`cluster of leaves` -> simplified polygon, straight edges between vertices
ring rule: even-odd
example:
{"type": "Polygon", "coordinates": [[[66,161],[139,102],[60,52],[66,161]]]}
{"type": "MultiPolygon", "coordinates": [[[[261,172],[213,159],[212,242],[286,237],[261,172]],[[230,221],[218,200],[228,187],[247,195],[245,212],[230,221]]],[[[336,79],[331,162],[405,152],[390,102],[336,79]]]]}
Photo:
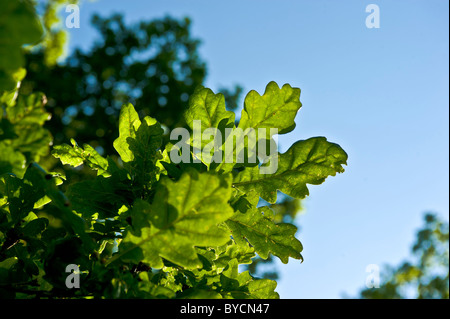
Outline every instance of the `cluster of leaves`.
{"type": "MultiPolygon", "coordinates": [[[[289,222],[282,222],[269,205],[259,205],[261,199],[274,204],[279,190],[294,198],[302,198],[309,194],[306,184],[320,184],[329,176],[343,171],[342,165],[346,163],[347,155],[339,146],[319,137],[297,142],[285,153],[278,155],[278,170],[272,175],[260,174],[259,170],[265,163],[211,163],[204,162],[172,164],[168,154],[173,146],[165,137],[163,128],[158,120],[149,116],[140,118],[133,105],[126,103],[121,108],[118,128],[119,135],[112,144],[117,155],[104,157],[88,144],[80,146],[72,139],[70,144],[56,145],[51,153],[63,163],[77,169],[84,167],[95,172],[95,177],[65,184],[65,174],[44,171],[36,162],[48,153],[52,138],[43,125],[50,115],[43,109],[47,99],[41,93],[17,94],[21,79],[13,76],[18,69],[9,67],[4,73],[15,85],[1,87],[0,166],[0,296],[10,298],[51,297],[142,298],[277,298],[275,280],[254,278],[248,271],[240,272],[239,265],[251,265],[255,257],[267,260],[274,256],[286,264],[290,258],[301,259],[302,244],[295,236],[297,228],[289,222]],[[79,289],[68,289],[66,267],[73,263],[80,268],[81,285],[79,289]]],[[[226,128],[277,128],[281,135],[290,132],[295,127],[294,119],[300,107],[300,90],[287,84],[281,88],[272,81],[262,96],[253,90],[246,96],[239,123],[235,123],[235,114],[225,108],[225,96],[201,87],[191,95],[183,119],[191,128],[192,120],[201,120],[203,128],[215,128],[222,132],[226,128]]],[[[13,43],[20,49],[4,60],[21,59],[23,44],[29,41],[29,35],[42,36],[42,29],[28,1],[10,0],[2,4],[8,11],[35,22],[21,26],[26,38],[13,43]]],[[[7,29],[14,25],[12,13],[1,20],[7,29]]],[[[190,140],[190,159],[196,158],[194,141],[190,140]]],[[[257,138],[270,140],[272,136],[266,135],[257,138]]],[[[10,66],[5,61],[1,66],[10,66]]]]}
{"type": "Polygon", "coordinates": [[[18,90],[22,81],[26,74],[24,67],[25,62],[23,46],[39,42],[43,36],[43,28],[35,12],[32,4],[28,1],[7,0],[0,3],[0,105],[2,105],[0,121],[0,168],[0,174],[7,173],[13,173],[22,178],[25,168],[25,163],[33,161],[37,162],[40,158],[48,153],[48,146],[52,139],[50,132],[42,127],[44,122],[50,118],[50,114],[45,112],[44,107],[46,100],[45,96],[39,93],[18,97],[18,90]]]}
{"type": "Polygon", "coordinates": [[[41,40],[43,33],[43,29],[39,20],[34,11],[33,5],[27,1],[6,0],[0,3],[0,97],[1,101],[10,103],[15,95],[17,90],[17,83],[22,80],[25,75],[25,71],[23,67],[25,63],[24,55],[22,49],[23,45],[34,44],[41,40]]]}
{"type": "Polygon", "coordinates": [[[0,152],[2,156],[0,159],[0,174],[7,173],[13,173],[20,177],[24,175],[26,163],[34,162],[38,162],[42,156],[46,156],[49,152],[49,146],[52,141],[52,137],[50,133],[43,125],[51,116],[44,108],[46,97],[41,93],[36,93],[29,96],[23,96],[21,95],[10,104],[5,106],[3,115],[0,121],[0,152]]]}
{"type": "MultiPolygon", "coordinates": [[[[121,166],[109,157],[103,157],[87,144],[80,147],[74,142],[53,147],[53,155],[66,164],[77,166],[84,165],[97,172],[96,178],[71,184],[65,194],[59,191],[56,184],[62,181],[61,177],[43,172],[34,165],[27,168],[23,179],[9,175],[2,176],[1,193],[4,204],[2,208],[2,285],[15,289],[21,284],[27,284],[27,293],[101,297],[174,298],[273,298],[279,296],[275,291],[276,281],[253,278],[247,271],[239,273],[238,265],[251,263],[256,254],[265,260],[271,254],[287,264],[289,257],[301,259],[302,244],[295,237],[296,227],[288,223],[275,223],[273,211],[267,206],[258,206],[259,198],[275,203],[277,190],[301,199],[309,193],[305,184],[320,184],[329,176],[343,171],[342,165],[346,163],[347,155],[339,146],[319,137],[297,142],[286,152],[278,155],[279,169],[273,175],[261,175],[254,164],[235,164],[209,166],[204,163],[172,163],[168,155],[172,144],[163,142],[163,130],[156,120],[148,116],[140,119],[132,104],[122,106],[119,125],[119,136],[114,142],[114,146],[121,159],[121,166]],[[80,265],[82,288],[75,290],[64,289],[65,267],[69,264],[80,265]]],[[[244,107],[238,127],[275,127],[288,132],[293,129],[294,118],[301,105],[299,101],[300,90],[285,84],[281,89],[272,81],[262,96],[252,90],[246,97],[244,107]]],[[[234,125],[234,113],[226,110],[223,95],[201,87],[191,97],[186,119],[194,117],[216,127],[225,120],[234,125]]]]}
{"type": "Polygon", "coordinates": [[[99,39],[87,50],[76,49],[64,62],[54,65],[47,65],[48,45],[42,50],[35,50],[26,55],[27,76],[22,83],[21,92],[26,95],[36,91],[44,91],[48,98],[47,108],[53,115],[47,126],[54,136],[55,145],[69,142],[70,138],[76,137],[78,142],[90,144],[94,148],[101,147],[106,155],[115,152],[113,145],[120,111],[123,104],[131,103],[144,115],[151,115],[170,129],[184,125],[182,115],[188,104],[188,99],[198,85],[202,84],[206,75],[206,67],[198,52],[200,41],[192,37],[190,29],[192,24],[188,18],[179,20],[168,17],[127,25],[119,14],[104,18],[97,15],[92,17],[93,28],[97,30],[99,39]],[[52,79],[63,79],[56,82],[52,79]]]}
{"type": "MultiPolygon", "coordinates": [[[[70,139],[76,137],[77,142],[81,144],[87,143],[103,154],[107,154],[116,159],[113,143],[118,127],[118,118],[122,104],[131,102],[141,115],[152,115],[164,126],[170,129],[185,126],[183,112],[188,106],[188,96],[192,94],[197,86],[202,84],[207,73],[206,62],[201,58],[198,49],[201,42],[192,36],[190,29],[191,21],[187,18],[177,20],[170,17],[131,24],[126,24],[123,17],[117,13],[108,17],[92,16],[92,27],[98,31],[98,40],[88,49],[76,50],[65,59],[56,64],[57,57],[64,47],[66,32],[56,14],[61,8],[62,3],[77,3],[77,1],[46,0],[37,2],[36,8],[40,15],[45,32],[43,40],[25,55],[27,75],[22,81],[20,89],[21,94],[28,95],[36,91],[44,91],[48,100],[46,107],[53,117],[44,124],[54,137],[54,144],[69,143],[70,139]],[[56,77],[62,81],[53,81],[56,77]]],[[[276,220],[286,216],[289,223],[293,221],[289,218],[295,215],[299,201],[284,195],[276,204],[276,220]]],[[[227,110],[238,109],[242,88],[237,86],[229,89],[220,87],[219,92],[224,94],[227,110]]],[[[68,169],[64,172],[70,181],[83,180],[92,176],[92,171],[81,166],[76,169],[68,169]]],[[[251,265],[250,272],[266,277],[276,278],[276,273],[273,269],[266,273],[259,273],[256,265],[264,263],[266,268],[274,268],[271,256],[267,260],[257,259],[251,265]]],[[[45,156],[40,163],[47,171],[62,171],[61,163],[50,156],[45,156]]]]}
{"type": "Polygon", "coordinates": [[[424,227],[417,232],[416,240],[412,247],[412,258],[403,262],[396,267],[389,266],[385,266],[382,275],[381,284],[379,288],[366,288],[360,292],[360,297],[366,299],[403,299],[407,298],[424,299],[449,299],[449,223],[440,219],[436,214],[428,213],[424,217],[424,227]]]}

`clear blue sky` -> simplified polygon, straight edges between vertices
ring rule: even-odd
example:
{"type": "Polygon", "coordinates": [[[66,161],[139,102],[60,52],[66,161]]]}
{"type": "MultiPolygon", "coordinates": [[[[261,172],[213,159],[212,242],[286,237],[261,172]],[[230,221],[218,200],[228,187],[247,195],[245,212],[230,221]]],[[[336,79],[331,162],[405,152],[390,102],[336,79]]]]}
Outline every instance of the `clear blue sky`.
{"type": "Polygon", "coordinates": [[[97,35],[88,22],[92,13],[108,15],[114,12],[124,13],[127,22],[161,17],[167,14],[178,18],[189,16],[193,22],[192,34],[203,41],[200,52],[208,67],[207,86],[216,91],[221,86],[242,85],[246,93],[253,88],[262,94],[267,83],[273,80],[280,85],[287,83],[300,88],[303,106],[296,117],[297,129],[279,139],[282,151],[286,150],[295,140],[316,136],[324,136],[342,146],[350,156],[346,173],[328,179],[323,185],[310,187],[310,195],[304,202],[306,212],[295,221],[301,227],[298,236],[304,246],[304,264],[291,259],[288,265],[278,264],[281,275],[277,290],[283,298],[340,298],[343,292],[353,296],[364,286],[367,264],[396,264],[408,256],[410,248],[425,211],[435,211],[448,221],[449,209],[449,33],[448,0],[341,0],[276,1],[254,0],[239,1],[183,0],[150,1],[146,0],[99,0],[95,2],[83,2],[81,9],[81,28],[70,30],[71,38],[69,52],[75,47],[89,48],[97,35]],[[380,29],[366,29],[366,6],[373,3],[380,7],[380,29]]]}

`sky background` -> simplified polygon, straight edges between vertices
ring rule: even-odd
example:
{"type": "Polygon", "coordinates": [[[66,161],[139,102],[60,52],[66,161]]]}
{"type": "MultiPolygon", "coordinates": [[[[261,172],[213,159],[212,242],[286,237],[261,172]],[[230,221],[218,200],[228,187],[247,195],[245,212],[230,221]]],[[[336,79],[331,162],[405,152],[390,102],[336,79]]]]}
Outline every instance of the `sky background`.
{"type": "Polygon", "coordinates": [[[262,94],[270,81],[301,88],[301,101],[303,105],[296,117],[297,126],[294,131],[279,138],[280,149],[284,152],[294,141],[315,136],[326,136],[329,141],[339,144],[350,155],[345,173],[327,179],[323,185],[309,187],[311,196],[304,200],[305,212],[295,222],[300,228],[297,236],[304,245],[304,263],[291,259],[287,265],[277,263],[280,274],[277,290],[282,298],[342,298],[344,294],[353,297],[365,285],[367,264],[397,264],[408,256],[417,230],[421,226],[424,212],[435,212],[448,221],[449,205],[449,2],[445,0],[369,0],[326,1],[248,0],[243,1],[179,0],[98,0],[94,2],[81,2],[80,29],[70,29],[69,54],[76,46],[87,50],[99,36],[89,23],[93,12],[105,16],[121,12],[129,23],[158,18],[169,15],[178,19],[187,16],[192,19],[192,35],[201,40],[200,55],[207,64],[208,74],[205,85],[213,90],[238,84],[247,92],[253,89],[262,94]],[[366,28],[366,6],[372,3],[380,7],[380,29],[366,28]]]}

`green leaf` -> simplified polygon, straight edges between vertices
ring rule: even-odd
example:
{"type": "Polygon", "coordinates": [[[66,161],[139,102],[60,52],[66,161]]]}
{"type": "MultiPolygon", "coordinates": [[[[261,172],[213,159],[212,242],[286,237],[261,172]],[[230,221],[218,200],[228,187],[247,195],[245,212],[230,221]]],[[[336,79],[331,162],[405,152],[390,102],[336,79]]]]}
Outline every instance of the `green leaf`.
{"type": "Polygon", "coordinates": [[[184,117],[187,124],[191,129],[194,129],[193,122],[195,120],[201,121],[202,130],[201,132],[208,128],[219,128],[219,126],[224,126],[222,127],[233,125],[235,116],[234,112],[227,111],[225,105],[225,100],[223,94],[214,94],[213,91],[207,88],[199,87],[190,97],[188,110],[185,112],[184,117]]]}
{"type": "Polygon", "coordinates": [[[3,100],[5,91],[11,91],[17,88],[17,81],[14,74],[18,72],[24,63],[22,48],[23,44],[34,44],[42,38],[43,34],[43,29],[41,24],[32,4],[28,1],[12,0],[0,2],[0,56],[0,96],[3,100]]]}
{"type": "Polygon", "coordinates": [[[34,179],[25,174],[24,179],[21,179],[13,175],[4,174],[0,179],[0,194],[8,198],[9,210],[12,220],[14,223],[26,217],[32,210],[36,202],[45,195],[44,191],[34,179]]]}
{"type": "Polygon", "coordinates": [[[140,201],[133,209],[137,209],[150,218],[151,222],[150,226],[143,224],[140,234],[134,234],[130,228],[119,248],[118,256],[126,260],[130,258],[134,260],[141,258],[143,262],[148,262],[152,267],[159,268],[163,266],[162,258],[189,269],[201,267],[201,263],[196,254],[194,246],[215,246],[225,244],[230,238],[228,233],[216,226],[231,216],[233,212],[227,202],[231,195],[230,176],[220,176],[210,173],[201,173],[191,170],[182,175],[178,182],[173,182],[167,178],[162,178],[158,185],[153,204],[140,201]]]}
{"type": "Polygon", "coordinates": [[[114,142],[114,146],[121,157],[125,167],[130,173],[134,181],[145,189],[149,188],[156,180],[156,175],[159,169],[156,165],[156,161],[162,157],[161,152],[159,151],[162,141],[163,130],[160,125],[155,119],[148,116],[141,122],[137,113],[131,104],[127,104],[122,107],[119,122],[119,136],[114,142]]]}
{"type": "MultiPolygon", "coordinates": [[[[43,106],[45,98],[43,94],[32,94],[28,96],[20,96],[16,104],[12,105],[6,107],[6,119],[2,119],[2,125],[4,132],[6,128],[6,136],[2,136],[0,143],[25,157],[26,162],[39,161],[40,157],[48,154],[50,145],[52,141],[52,137],[49,131],[42,127],[43,123],[50,118],[50,114],[46,112],[43,106]]],[[[18,174],[22,176],[24,166],[19,170],[17,164],[11,162],[11,167],[16,169],[8,171],[18,174]]],[[[15,154],[13,158],[19,158],[15,154]]]]}
{"type": "Polygon", "coordinates": [[[68,164],[74,167],[80,166],[84,163],[89,167],[94,170],[98,170],[98,175],[108,176],[111,174],[107,173],[109,165],[108,160],[103,157],[93,148],[90,145],[86,144],[83,145],[84,148],[79,147],[73,139],[72,141],[72,147],[66,144],[60,145],[53,148],[52,154],[55,158],[59,158],[63,164],[68,164]]]}
{"type": "MultiPolygon", "coordinates": [[[[274,134],[284,134],[292,131],[295,127],[295,117],[301,106],[300,99],[300,89],[296,88],[292,88],[289,84],[285,84],[281,89],[275,82],[270,82],[266,87],[265,93],[262,96],[254,90],[250,91],[247,95],[244,102],[244,108],[241,113],[241,117],[238,126],[233,128],[237,140],[243,140],[244,156],[250,157],[256,155],[258,151],[258,146],[248,145],[248,139],[243,137],[251,133],[249,132],[254,132],[255,143],[262,139],[266,140],[268,146],[274,134]],[[259,129],[266,129],[265,135],[261,137],[259,129]]],[[[238,147],[233,141],[233,150],[227,154],[234,156],[231,158],[226,156],[226,160],[214,168],[218,171],[229,172],[236,166],[236,154],[238,147]]],[[[239,166],[258,166],[258,160],[248,164],[248,160],[244,160],[239,166]]],[[[225,144],[226,149],[228,143],[232,141],[233,136],[231,134],[225,144]]]]}
{"type": "Polygon", "coordinates": [[[225,268],[229,261],[233,259],[237,260],[239,264],[249,264],[253,261],[251,259],[256,256],[254,247],[249,246],[248,243],[241,243],[240,245],[236,244],[234,240],[230,240],[230,242],[225,245],[214,248],[216,258],[213,261],[216,268],[225,268]]]}
{"type": "Polygon", "coordinates": [[[52,136],[48,130],[38,125],[28,125],[24,126],[20,125],[16,125],[15,128],[16,132],[20,135],[15,139],[10,142],[14,149],[24,154],[28,154],[28,160],[36,162],[39,161],[40,157],[48,154],[49,150],[52,140],[52,136]]]}
{"type": "Polygon", "coordinates": [[[211,163],[211,159],[206,159],[202,157],[202,151],[205,146],[209,144],[214,146],[210,151],[210,155],[212,155],[215,147],[222,145],[225,134],[225,129],[234,127],[234,122],[235,116],[234,112],[227,111],[225,105],[225,99],[222,93],[216,94],[211,90],[203,87],[198,87],[189,99],[189,106],[184,114],[184,118],[187,124],[191,129],[193,133],[188,143],[193,147],[191,153],[193,157],[199,159],[209,168],[211,163]],[[216,141],[214,141],[216,134],[219,134],[216,141]]]}
{"type": "Polygon", "coordinates": [[[97,212],[99,218],[105,218],[117,216],[120,208],[132,200],[132,193],[130,189],[130,185],[125,181],[123,181],[119,175],[114,174],[110,177],[98,176],[92,180],[86,180],[70,185],[66,194],[74,210],[81,214],[85,218],[90,218],[97,212]]]}
{"type": "Polygon", "coordinates": [[[0,159],[0,175],[6,173],[13,173],[20,177],[24,175],[25,169],[26,159],[24,155],[16,150],[11,146],[1,141],[0,142],[0,153],[2,156],[0,159]]]}
{"type": "Polygon", "coordinates": [[[239,245],[231,238],[228,243],[224,245],[215,247],[197,247],[196,251],[203,264],[202,269],[192,271],[197,281],[201,281],[205,279],[211,282],[213,280],[217,280],[220,278],[213,278],[226,268],[232,259],[236,259],[239,264],[251,264],[253,259],[256,255],[254,248],[247,243],[239,245]]]}
{"type": "Polygon", "coordinates": [[[246,169],[237,174],[233,182],[233,186],[245,193],[254,190],[264,199],[271,203],[275,203],[277,196],[277,189],[288,195],[295,198],[303,198],[309,194],[306,184],[310,184],[317,185],[323,183],[328,176],[333,176],[344,171],[342,165],[346,164],[347,159],[347,155],[343,149],[338,145],[327,141],[325,137],[315,137],[307,140],[295,142],[284,154],[278,154],[278,170],[273,174],[261,174],[258,166],[246,169]]]}
{"type": "Polygon", "coordinates": [[[15,86],[13,89],[4,91],[2,95],[1,90],[0,91],[0,103],[4,103],[7,106],[13,106],[15,103],[18,96],[18,91],[20,87],[21,82],[24,78],[26,74],[26,70],[23,68],[19,68],[11,73],[6,75],[5,72],[0,70],[0,87],[15,86]],[[11,84],[6,84],[10,81],[11,84]],[[2,83],[3,80],[3,85],[2,83]]]}
{"type": "Polygon", "coordinates": [[[247,271],[240,273],[238,271],[238,263],[236,259],[232,259],[229,263],[227,268],[222,273],[220,277],[220,281],[222,285],[221,290],[221,294],[225,297],[239,299],[278,299],[279,295],[275,291],[277,284],[275,281],[267,279],[254,279],[247,271]]]}
{"type": "Polygon", "coordinates": [[[7,270],[13,267],[18,261],[17,257],[10,257],[12,258],[8,258],[0,262],[0,268],[6,269],[7,270]]]}
{"type": "Polygon", "coordinates": [[[255,208],[245,197],[241,197],[233,206],[237,210],[233,216],[226,221],[226,225],[230,228],[233,237],[236,242],[241,245],[247,245],[247,240],[254,248],[257,254],[266,260],[270,253],[280,258],[283,263],[287,263],[289,257],[304,260],[300,253],[303,248],[301,242],[294,237],[297,229],[294,225],[286,223],[275,224],[273,221],[273,212],[267,207],[255,208]]]}
{"type": "Polygon", "coordinates": [[[139,275],[140,282],[139,283],[139,291],[142,292],[147,292],[150,296],[158,298],[175,298],[175,292],[168,288],[163,286],[157,285],[151,282],[149,277],[149,273],[145,272],[141,272],[139,275]]]}
{"type": "Polygon", "coordinates": [[[293,88],[288,84],[283,85],[282,89],[274,82],[270,82],[266,87],[265,92],[262,96],[254,90],[250,91],[245,98],[244,105],[238,127],[243,129],[248,128],[252,128],[256,130],[259,128],[277,128],[280,135],[292,131],[295,127],[294,119],[298,111],[302,105],[299,100],[300,96],[300,88],[293,88]]]}
{"type": "MultiPolygon", "coordinates": [[[[54,208],[53,212],[61,221],[64,227],[70,232],[79,236],[87,250],[92,249],[93,243],[91,239],[85,232],[86,226],[85,221],[79,216],[69,209],[70,203],[64,193],[60,191],[56,185],[57,180],[49,177],[52,177],[37,164],[34,163],[29,165],[24,176],[25,184],[24,182],[25,187],[29,186],[30,190],[24,192],[25,196],[29,198],[27,207],[31,210],[36,202],[44,196],[48,196],[54,208]]],[[[11,205],[10,208],[14,206],[11,205]]]]}
{"type": "Polygon", "coordinates": [[[45,95],[41,93],[34,93],[27,96],[20,95],[15,105],[9,106],[6,109],[6,114],[8,119],[14,124],[19,124],[23,126],[36,124],[40,126],[44,124],[48,120],[51,118],[51,114],[47,112],[44,107],[46,99],[45,95]]]}
{"type": "Polygon", "coordinates": [[[136,132],[139,128],[141,124],[139,117],[132,104],[129,103],[122,106],[119,119],[119,136],[114,142],[114,147],[119,154],[123,162],[131,162],[134,158],[133,152],[129,148],[128,138],[132,139],[136,139],[136,132]]]}
{"type": "Polygon", "coordinates": [[[0,38],[2,39],[2,43],[9,44],[14,44],[20,46],[24,44],[32,44],[38,42],[41,38],[43,34],[42,26],[32,4],[27,1],[15,0],[10,0],[1,2],[0,9],[0,21],[2,21],[2,27],[0,30],[0,38]]]}
{"type": "Polygon", "coordinates": [[[43,232],[47,227],[50,221],[46,218],[38,218],[29,222],[24,226],[22,231],[24,235],[29,237],[33,237],[43,232]]]}

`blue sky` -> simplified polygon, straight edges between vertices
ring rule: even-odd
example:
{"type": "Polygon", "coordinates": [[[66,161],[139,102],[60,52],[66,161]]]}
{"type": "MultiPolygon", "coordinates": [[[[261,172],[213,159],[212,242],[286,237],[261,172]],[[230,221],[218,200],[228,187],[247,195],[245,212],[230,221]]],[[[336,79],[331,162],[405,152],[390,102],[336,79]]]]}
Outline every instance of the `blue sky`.
{"type": "Polygon", "coordinates": [[[303,105],[296,118],[297,128],[292,132],[279,138],[280,148],[284,151],[296,140],[325,135],[330,141],[340,144],[348,153],[349,159],[345,173],[328,179],[323,185],[310,186],[310,196],[304,201],[305,211],[296,221],[300,228],[298,235],[304,246],[304,264],[292,259],[287,265],[278,264],[281,275],[277,290],[283,298],[340,298],[344,292],[354,297],[364,285],[369,264],[396,264],[407,257],[424,212],[432,210],[448,221],[449,205],[449,67],[448,0],[404,0],[286,1],[247,0],[243,1],[171,0],[159,1],[137,0],[100,0],[82,3],[80,29],[70,29],[69,53],[75,47],[88,48],[98,36],[88,21],[94,11],[104,16],[116,12],[122,13],[129,23],[170,15],[179,18],[186,16],[192,18],[192,34],[203,41],[199,52],[208,65],[207,86],[214,90],[222,86],[241,85],[246,93],[253,88],[262,94],[267,83],[273,80],[280,85],[287,83],[302,89],[301,100],[303,105]],[[368,29],[365,24],[367,4],[378,4],[380,11],[380,29],[368,29]]]}

